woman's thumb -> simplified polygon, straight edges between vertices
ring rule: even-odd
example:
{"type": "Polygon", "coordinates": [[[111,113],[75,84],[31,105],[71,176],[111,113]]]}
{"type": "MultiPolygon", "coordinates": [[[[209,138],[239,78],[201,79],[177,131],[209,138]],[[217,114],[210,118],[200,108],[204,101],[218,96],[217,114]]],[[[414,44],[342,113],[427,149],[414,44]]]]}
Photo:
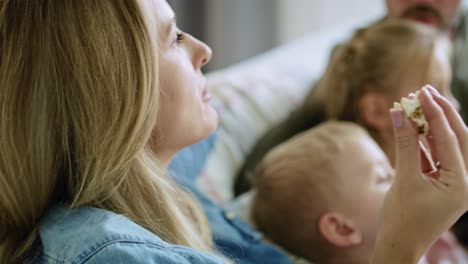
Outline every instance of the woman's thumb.
{"type": "Polygon", "coordinates": [[[416,176],[420,174],[414,172],[418,171],[420,162],[420,155],[417,130],[414,126],[404,114],[403,110],[399,109],[391,109],[390,112],[391,117],[394,131],[395,142],[396,148],[396,168],[397,174],[396,178],[400,177],[400,175],[416,176]]]}

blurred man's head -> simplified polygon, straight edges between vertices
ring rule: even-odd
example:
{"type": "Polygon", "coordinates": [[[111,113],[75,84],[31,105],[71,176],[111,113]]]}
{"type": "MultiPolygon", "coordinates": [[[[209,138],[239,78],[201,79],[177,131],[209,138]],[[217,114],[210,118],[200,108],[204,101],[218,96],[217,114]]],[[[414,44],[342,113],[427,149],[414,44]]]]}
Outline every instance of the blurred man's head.
{"type": "Polygon", "coordinates": [[[407,18],[416,21],[435,26],[443,30],[451,28],[453,26],[457,19],[461,9],[461,0],[386,0],[388,17],[393,18],[407,18]]]}

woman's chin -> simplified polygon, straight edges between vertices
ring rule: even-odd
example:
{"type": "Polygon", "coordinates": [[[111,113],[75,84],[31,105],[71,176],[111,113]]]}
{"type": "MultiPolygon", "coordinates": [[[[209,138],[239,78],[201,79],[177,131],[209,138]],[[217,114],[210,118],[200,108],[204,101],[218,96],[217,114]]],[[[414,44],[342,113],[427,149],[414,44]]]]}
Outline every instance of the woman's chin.
{"type": "Polygon", "coordinates": [[[219,124],[219,116],[217,112],[212,106],[208,105],[207,105],[205,109],[205,121],[210,132],[208,135],[211,135],[217,128],[219,124]]]}
{"type": "Polygon", "coordinates": [[[219,118],[217,112],[213,109],[212,109],[205,112],[202,119],[201,120],[198,124],[203,126],[198,126],[196,130],[192,129],[192,135],[197,135],[189,141],[191,141],[189,145],[197,143],[207,138],[211,135],[217,130],[219,122],[219,118]]]}
{"type": "Polygon", "coordinates": [[[217,130],[219,123],[219,117],[216,111],[213,110],[213,116],[211,116],[207,123],[207,127],[206,132],[203,138],[204,139],[211,135],[212,134],[217,130]]]}

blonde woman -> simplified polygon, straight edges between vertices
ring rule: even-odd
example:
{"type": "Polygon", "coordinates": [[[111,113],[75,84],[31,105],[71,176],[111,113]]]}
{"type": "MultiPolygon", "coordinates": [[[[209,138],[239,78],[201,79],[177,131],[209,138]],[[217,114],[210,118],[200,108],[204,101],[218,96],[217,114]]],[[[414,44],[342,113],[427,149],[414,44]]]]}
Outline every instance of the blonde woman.
{"type": "MultiPolygon", "coordinates": [[[[176,28],[173,12],[164,0],[117,0],[111,1],[37,0],[33,1],[5,0],[0,3],[0,263],[220,263],[224,261],[213,255],[209,229],[198,205],[172,182],[165,172],[167,165],[178,150],[209,135],[216,128],[217,116],[208,103],[210,97],[200,68],[210,60],[211,52],[207,46],[176,28]]],[[[414,263],[436,237],[467,209],[468,185],[466,178],[466,128],[444,98],[429,94],[427,88],[420,96],[431,127],[436,153],[440,156],[441,172],[430,183],[419,181],[421,169],[418,165],[418,147],[414,130],[400,112],[393,113],[397,134],[401,139],[396,180],[385,203],[384,216],[376,246],[374,263],[414,263]]]]}

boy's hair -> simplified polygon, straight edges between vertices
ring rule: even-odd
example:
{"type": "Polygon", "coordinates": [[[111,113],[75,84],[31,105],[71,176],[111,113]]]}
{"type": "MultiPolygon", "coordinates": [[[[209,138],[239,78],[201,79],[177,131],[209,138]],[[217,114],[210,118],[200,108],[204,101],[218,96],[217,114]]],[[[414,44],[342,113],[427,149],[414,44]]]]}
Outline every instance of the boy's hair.
{"type": "Polygon", "coordinates": [[[324,239],[318,232],[318,224],[320,216],[334,208],[336,201],[342,199],[340,195],[342,190],[341,177],[337,171],[339,156],[351,139],[360,136],[369,136],[365,130],[355,123],[330,121],[304,132],[281,144],[270,151],[255,170],[254,183],[256,191],[252,202],[252,218],[259,229],[275,242],[294,254],[316,261],[328,258],[333,252],[324,239]]]}
{"type": "MultiPolygon", "coordinates": [[[[435,29],[424,24],[403,20],[385,20],[368,27],[357,30],[349,41],[338,47],[334,52],[324,74],[317,87],[317,96],[323,100],[327,119],[332,119],[357,122],[365,126],[359,111],[358,104],[359,99],[366,93],[372,91],[388,95],[393,100],[398,99],[395,89],[400,87],[401,81],[415,76],[419,86],[426,84],[430,79],[434,80],[431,84],[436,87],[446,86],[451,79],[451,74],[444,76],[440,63],[437,63],[437,56],[441,55],[449,59],[451,52],[451,45],[448,37],[435,29]]],[[[417,86],[413,89],[421,88],[417,86]]]]}

